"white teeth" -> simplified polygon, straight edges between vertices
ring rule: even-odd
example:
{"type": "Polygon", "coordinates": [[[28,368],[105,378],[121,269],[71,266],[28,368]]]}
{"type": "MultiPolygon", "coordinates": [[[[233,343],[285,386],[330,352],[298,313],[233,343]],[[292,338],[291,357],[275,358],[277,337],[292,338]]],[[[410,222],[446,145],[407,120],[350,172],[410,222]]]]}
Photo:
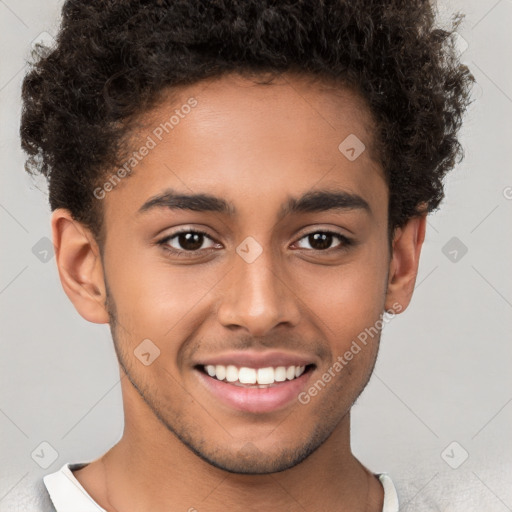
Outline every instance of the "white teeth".
{"type": "Polygon", "coordinates": [[[270,384],[274,383],[275,379],[274,374],[274,369],[271,367],[267,367],[265,368],[261,368],[257,370],[257,380],[258,384],[270,384]]]}
{"type": "Polygon", "coordinates": [[[276,382],[284,382],[286,379],[286,369],[283,365],[274,369],[274,378],[276,382]]]}
{"type": "Polygon", "coordinates": [[[234,366],[229,364],[226,368],[226,377],[225,377],[228,382],[234,382],[238,380],[239,378],[239,373],[238,369],[234,366]]]}
{"type": "Polygon", "coordinates": [[[239,369],[239,375],[238,379],[240,383],[245,384],[255,384],[256,382],[256,370],[252,368],[243,367],[239,369]]]}
{"type": "Polygon", "coordinates": [[[215,370],[216,374],[216,378],[219,380],[224,380],[226,375],[226,367],[222,365],[216,365],[215,370]]]}
{"type": "Polygon", "coordinates": [[[292,380],[301,376],[305,370],[305,366],[292,366],[286,367],[282,366],[276,367],[268,367],[256,369],[247,367],[242,367],[238,368],[233,365],[206,365],[205,369],[208,375],[219,380],[224,380],[231,383],[248,384],[256,384],[262,386],[271,385],[277,382],[283,382],[287,380],[292,380]]]}

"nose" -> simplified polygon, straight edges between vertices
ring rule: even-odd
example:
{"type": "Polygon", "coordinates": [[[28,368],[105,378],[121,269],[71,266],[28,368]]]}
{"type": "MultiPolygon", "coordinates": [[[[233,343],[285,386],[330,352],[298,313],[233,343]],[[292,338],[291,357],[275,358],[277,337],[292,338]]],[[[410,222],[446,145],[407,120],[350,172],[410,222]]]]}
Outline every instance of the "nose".
{"type": "Polygon", "coordinates": [[[264,251],[254,262],[248,263],[236,254],[234,256],[234,267],[223,283],[222,296],[222,301],[217,312],[219,322],[224,326],[230,328],[243,328],[253,336],[265,336],[274,328],[280,325],[294,326],[298,324],[300,318],[299,299],[293,290],[293,283],[289,275],[282,268],[271,261],[270,251],[264,251]]]}

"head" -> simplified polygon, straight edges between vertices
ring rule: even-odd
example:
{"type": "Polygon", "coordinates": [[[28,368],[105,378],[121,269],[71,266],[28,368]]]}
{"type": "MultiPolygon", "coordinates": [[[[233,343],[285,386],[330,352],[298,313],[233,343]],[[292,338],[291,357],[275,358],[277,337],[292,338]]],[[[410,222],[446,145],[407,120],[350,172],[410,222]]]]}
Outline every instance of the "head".
{"type": "Polygon", "coordinates": [[[27,169],[48,177],[54,241],[63,289],[86,321],[110,324],[120,366],[127,377],[127,422],[143,414],[155,416],[168,433],[212,465],[238,473],[267,473],[291,468],[316,451],[340,425],[369,380],[377,357],[383,312],[401,313],[411,301],[425,229],[426,215],[438,207],[443,197],[442,179],[462,154],[457,136],[473,77],[457,60],[450,32],[435,27],[433,10],[429,2],[255,2],[65,2],[56,47],[35,63],[23,83],[22,145],[29,155],[27,169]],[[206,375],[208,367],[244,360],[239,366],[278,367],[293,361],[306,369],[295,385],[296,398],[271,407],[251,402],[233,405],[241,397],[219,398],[217,378],[206,375]]]}

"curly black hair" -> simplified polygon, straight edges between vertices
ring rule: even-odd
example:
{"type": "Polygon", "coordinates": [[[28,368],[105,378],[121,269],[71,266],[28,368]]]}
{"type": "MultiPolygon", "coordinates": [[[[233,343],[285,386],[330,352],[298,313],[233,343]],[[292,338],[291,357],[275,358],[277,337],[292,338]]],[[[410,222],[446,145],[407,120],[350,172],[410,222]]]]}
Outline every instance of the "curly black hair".
{"type": "Polygon", "coordinates": [[[135,119],[154,105],[166,90],[233,73],[255,76],[291,72],[356,88],[365,100],[375,122],[377,146],[389,189],[389,233],[412,217],[437,209],[443,197],[443,177],[464,156],[457,134],[470,99],[473,76],[457,55],[454,33],[462,16],[453,16],[450,29],[437,26],[435,7],[427,0],[67,0],[62,8],[62,23],[54,46],[34,60],[22,86],[23,111],[20,131],[22,147],[28,154],[26,169],[31,173],[41,172],[49,182],[50,208],[64,207],[99,236],[102,224],[101,202],[93,196],[93,190],[120,161],[123,147],[136,126],[135,119]]]}

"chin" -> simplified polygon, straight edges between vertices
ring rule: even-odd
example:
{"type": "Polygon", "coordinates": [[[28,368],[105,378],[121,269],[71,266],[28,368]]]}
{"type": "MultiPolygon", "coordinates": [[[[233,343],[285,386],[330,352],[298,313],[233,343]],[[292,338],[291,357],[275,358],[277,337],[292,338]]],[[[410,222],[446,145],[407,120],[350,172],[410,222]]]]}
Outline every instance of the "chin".
{"type": "Polygon", "coordinates": [[[191,443],[187,440],[181,439],[183,443],[204,461],[212,466],[227,472],[236,474],[259,475],[263,475],[281,472],[293,468],[299,464],[320,447],[324,440],[315,436],[306,443],[293,448],[288,448],[284,451],[282,446],[271,448],[265,451],[260,449],[254,444],[250,442],[245,443],[238,451],[229,451],[222,449],[218,449],[211,452],[204,449],[204,444],[202,443],[202,448],[198,449],[191,443]]]}

